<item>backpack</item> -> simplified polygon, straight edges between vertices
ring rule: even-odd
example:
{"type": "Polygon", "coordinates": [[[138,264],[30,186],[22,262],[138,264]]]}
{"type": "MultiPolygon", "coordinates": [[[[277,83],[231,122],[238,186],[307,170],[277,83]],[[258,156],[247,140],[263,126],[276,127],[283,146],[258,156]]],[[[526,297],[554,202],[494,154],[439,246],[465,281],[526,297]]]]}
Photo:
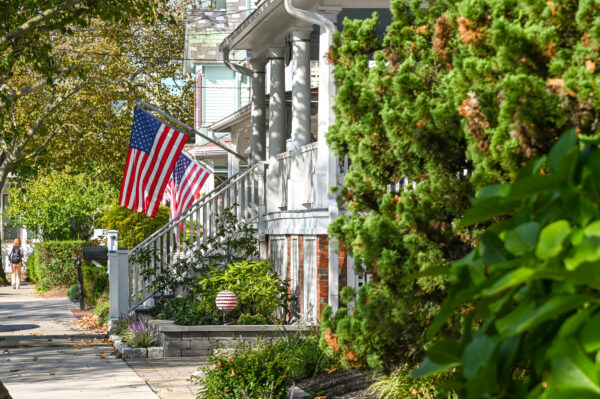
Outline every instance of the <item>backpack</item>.
{"type": "Polygon", "coordinates": [[[21,255],[20,247],[13,247],[10,254],[9,259],[12,264],[17,264],[22,262],[21,255]]]}

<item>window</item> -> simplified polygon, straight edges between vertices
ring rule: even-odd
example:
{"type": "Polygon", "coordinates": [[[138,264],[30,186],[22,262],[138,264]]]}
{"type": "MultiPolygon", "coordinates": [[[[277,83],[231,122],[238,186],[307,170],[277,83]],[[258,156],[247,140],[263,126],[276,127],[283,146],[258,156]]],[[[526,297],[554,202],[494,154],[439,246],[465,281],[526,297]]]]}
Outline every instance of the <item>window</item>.
{"type": "Polygon", "coordinates": [[[212,0],[212,8],[215,9],[226,9],[226,0],[212,0]]]}
{"type": "MultiPolygon", "coordinates": [[[[13,240],[16,238],[20,238],[19,234],[20,232],[19,226],[15,225],[12,221],[5,216],[3,216],[3,240],[13,240]]],[[[6,210],[9,205],[8,194],[4,194],[2,197],[3,203],[3,210],[6,210]]]]}

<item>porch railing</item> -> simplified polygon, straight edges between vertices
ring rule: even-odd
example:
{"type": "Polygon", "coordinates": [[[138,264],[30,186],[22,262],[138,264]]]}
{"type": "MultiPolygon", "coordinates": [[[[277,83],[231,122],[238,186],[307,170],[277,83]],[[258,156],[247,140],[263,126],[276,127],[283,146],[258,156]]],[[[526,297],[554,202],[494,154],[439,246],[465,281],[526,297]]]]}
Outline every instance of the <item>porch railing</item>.
{"type": "Polygon", "coordinates": [[[143,265],[141,261],[136,260],[136,255],[146,251],[154,255],[146,259],[153,269],[159,263],[160,267],[170,267],[177,257],[189,252],[217,234],[216,218],[219,211],[236,205],[233,211],[239,221],[257,227],[258,220],[265,213],[265,162],[259,162],[246,171],[240,173],[224,182],[212,191],[195,202],[191,207],[178,217],[165,225],[139,244],[129,252],[129,311],[136,309],[154,295],[153,284],[154,276],[145,278],[142,272],[143,265]]]}
{"type": "Polygon", "coordinates": [[[288,182],[290,177],[291,157],[291,152],[285,152],[277,155],[276,158],[277,165],[275,166],[279,172],[279,181],[278,185],[279,189],[279,202],[278,207],[281,209],[286,209],[288,205],[288,182]]]}

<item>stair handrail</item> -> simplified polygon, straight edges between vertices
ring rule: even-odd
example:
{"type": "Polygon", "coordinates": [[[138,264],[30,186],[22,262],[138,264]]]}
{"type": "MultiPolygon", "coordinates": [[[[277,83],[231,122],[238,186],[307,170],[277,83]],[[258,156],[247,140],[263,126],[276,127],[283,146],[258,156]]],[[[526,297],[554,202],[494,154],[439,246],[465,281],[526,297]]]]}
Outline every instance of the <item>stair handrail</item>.
{"type": "Polygon", "coordinates": [[[255,171],[258,168],[259,162],[245,171],[237,173],[237,174],[227,179],[210,192],[203,196],[184,212],[176,218],[164,225],[133,248],[129,253],[133,253],[142,248],[161,236],[164,232],[168,231],[187,217],[190,213],[195,212],[197,208],[209,200],[225,191],[229,185],[243,178],[247,175],[255,171]]]}

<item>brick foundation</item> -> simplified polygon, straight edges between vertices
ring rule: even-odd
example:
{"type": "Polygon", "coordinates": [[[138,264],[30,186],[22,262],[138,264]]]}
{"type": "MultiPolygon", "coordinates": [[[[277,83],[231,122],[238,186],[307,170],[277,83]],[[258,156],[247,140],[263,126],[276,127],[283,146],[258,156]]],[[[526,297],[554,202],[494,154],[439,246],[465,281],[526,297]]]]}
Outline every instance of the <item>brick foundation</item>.
{"type": "MultiPolygon", "coordinates": [[[[316,268],[317,320],[320,320],[323,309],[328,305],[329,289],[329,239],[327,235],[307,236],[286,235],[285,261],[287,265],[286,269],[288,278],[292,275],[292,267],[293,239],[297,239],[298,245],[298,284],[297,289],[299,310],[302,311],[302,306],[304,299],[304,248],[305,238],[310,237],[316,239],[316,268]]],[[[339,256],[340,271],[339,282],[340,289],[347,284],[346,272],[347,268],[346,253],[342,251],[335,256],[339,256]]],[[[267,239],[268,244],[267,251],[267,256],[271,259],[271,263],[279,261],[271,258],[271,241],[267,239]]],[[[294,287],[290,287],[291,292],[294,287]]]]}

